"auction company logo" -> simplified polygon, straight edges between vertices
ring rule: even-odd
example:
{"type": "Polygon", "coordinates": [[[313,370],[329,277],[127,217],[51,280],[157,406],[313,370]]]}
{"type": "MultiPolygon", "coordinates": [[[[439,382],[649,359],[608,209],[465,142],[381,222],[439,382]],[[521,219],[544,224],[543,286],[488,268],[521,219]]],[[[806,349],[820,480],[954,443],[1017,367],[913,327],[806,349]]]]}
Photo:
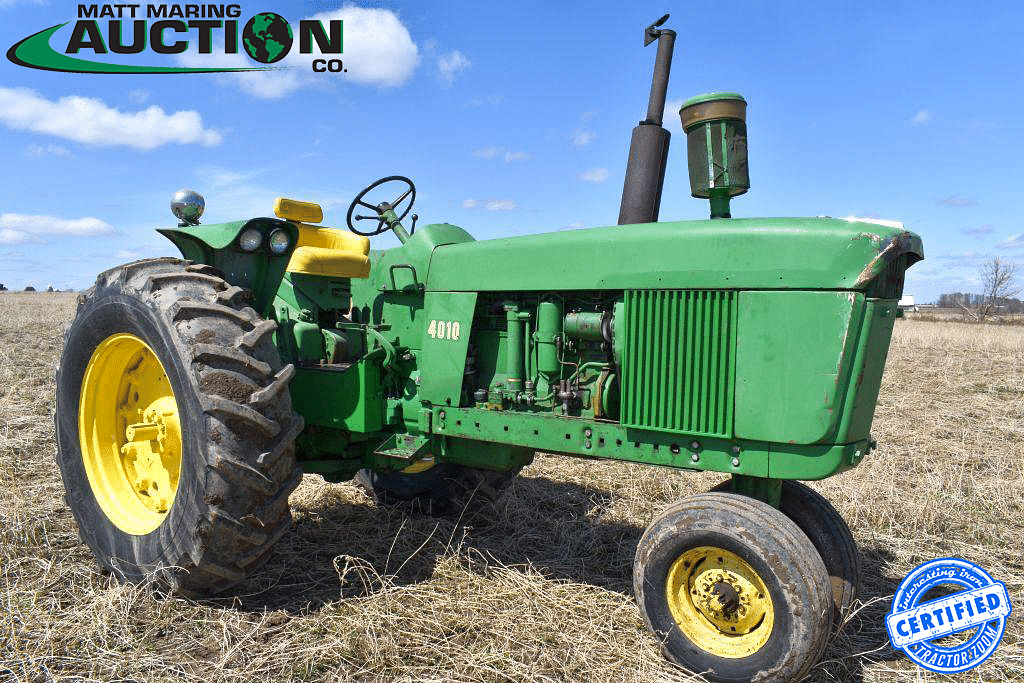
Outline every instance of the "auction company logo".
{"type": "Polygon", "coordinates": [[[1004,632],[1006,619],[1011,610],[1008,592],[1004,583],[996,581],[980,567],[968,561],[952,558],[940,558],[920,565],[907,575],[895,593],[891,611],[886,618],[886,625],[893,647],[904,651],[909,658],[922,667],[940,673],[960,673],[978,666],[992,654],[1000,642],[1004,632]],[[927,602],[921,600],[930,589],[945,584],[957,585],[964,589],[927,602]],[[954,647],[939,646],[934,641],[946,636],[975,629],[975,633],[954,647]]]}
{"type": "MultiPolygon", "coordinates": [[[[8,59],[19,65],[36,69],[77,73],[132,74],[175,73],[214,73],[271,70],[291,67],[269,66],[282,60],[292,49],[296,39],[291,26],[282,16],[272,12],[259,12],[243,24],[239,42],[240,5],[155,4],[78,5],[78,16],[63,54],[49,45],[53,34],[71,22],[59,24],[34,34],[13,45],[7,52],[8,59]],[[90,52],[94,55],[138,55],[148,50],[161,55],[181,54],[188,50],[190,40],[182,40],[192,33],[198,39],[198,54],[212,54],[215,33],[225,54],[237,54],[240,45],[251,59],[266,66],[236,67],[177,67],[119,64],[70,56],[90,52]]],[[[343,52],[343,21],[330,20],[326,29],[321,21],[305,19],[298,22],[299,54],[312,54],[314,41],[321,55],[337,55],[343,52]]],[[[311,69],[318,72],[346,72],[341,60],[316,58],[311,61],[311,69]]]]}

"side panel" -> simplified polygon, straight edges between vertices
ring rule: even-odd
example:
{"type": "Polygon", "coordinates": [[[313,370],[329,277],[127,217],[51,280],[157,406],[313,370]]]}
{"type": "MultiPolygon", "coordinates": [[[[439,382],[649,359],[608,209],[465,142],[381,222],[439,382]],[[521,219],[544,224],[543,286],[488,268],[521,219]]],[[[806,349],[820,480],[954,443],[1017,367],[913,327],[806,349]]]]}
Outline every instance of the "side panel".
{"type": "Polygon", "coordinates": [[[308,425],[321,426],[366,433],[380,431],[383,423],[384,401],[379,367],[374,363],[359,362],[344,372],[311,368],[298,368],[291,384],[291,393],[293,408],[302,415],[308,425]]]}
{"type": "Polygon", "coordinates": [[[476,292],[430,292],[425,296],[424,311],[424,332],[418,365],[421,370],[420,399],[436,405],[459,406],[462,388],[468,347],[477,299],[476,292]]]}
{"type": "Polygon", "coordinates": [[[797,444],[811,444],[823,441],[834,433],[846,392],[847,377],[864,311],[864,296],[854,292],[743,291],[739,295],[736,360],[735,434],[738,438],[797,444]]]}
{"type": "Polygon", "coordinates": [[[849,380],[847,406],[840,428],[839,439],[848,442],[868,438],[876,406],[898,306],[896,299],[878,300],[868,299],[865,307],[864,326],[858,346],[857,365],[860,372],[849,380]]]}

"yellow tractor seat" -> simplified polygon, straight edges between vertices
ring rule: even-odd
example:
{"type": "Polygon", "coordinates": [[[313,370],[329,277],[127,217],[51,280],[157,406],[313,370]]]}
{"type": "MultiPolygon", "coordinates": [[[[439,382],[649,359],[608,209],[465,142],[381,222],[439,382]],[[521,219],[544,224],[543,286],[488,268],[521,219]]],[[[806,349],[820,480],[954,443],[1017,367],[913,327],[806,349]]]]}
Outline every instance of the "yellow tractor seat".
{"type": "Polygon", "coordinates": [[[297,244],[287,267],[287,272],[332,277],[365,278],[369,273],[369,262],[367,256],[369,249],[369,240],[365,237],[355,235],[341,230],[308,224],[323,221],[322,208],[317,204],[278,197],[274,205],[274,213],[280,218],[293,222],[298,228],[297,244]]]}
{"type": "Polygon", "coordinates": [[[368,256],[370,243],[368,238],[352,234],[342,230],[297,223],[299,233],[296,247],[287,266],[287,272],[322,276],[356,278],[368,277],[370,268],[368,256]]]}

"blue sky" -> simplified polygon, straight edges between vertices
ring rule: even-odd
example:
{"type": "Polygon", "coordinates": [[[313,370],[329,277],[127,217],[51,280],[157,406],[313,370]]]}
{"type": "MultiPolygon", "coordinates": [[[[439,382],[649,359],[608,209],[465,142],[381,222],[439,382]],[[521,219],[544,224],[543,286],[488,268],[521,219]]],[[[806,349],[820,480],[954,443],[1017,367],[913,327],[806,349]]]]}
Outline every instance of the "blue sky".
{"type": "MultiPolygon", "coordinates": [[[[1024,265],[1024,229],[1016,208],[1020,195],[1022,78],[1024,5],[1014,2],[753,2],[749,3],[595,2],[583,3],[383,2],[363,4],[277,1],[241,4],[243,21],[260,11],[275,11],[293,23],[314,15],[345,18],[345,75],[315,75],[295,48],[286,60],[293,70],[247,75],[78,75],[31,70],[3,60],[0,69],[0,146],[7,168],[0,194],[0,284],[85,288],[100,270],[134,258],[176,253],[153,229],[173,225],[168,200],[179,187],[195,188],[207,198],[206,223],[270,214],[274,197],[286,196],[323,203],[328,224],[342,226],[348,202],[364,186],[382,175],[403,174],[416,180],[420,222],[456,222],[480,239],[611,224],[616,220],[630,130],[644,116],[655,47],[642,47],[642,28],[667,11],[678,34],[666,119],[673,133],[661,220],[706,218],[707,203],[689,197],[683,138],[675,111],[686,96],[716,90],[741,91],[747,100],[752,190],[732,203],[734,217],[825,215],[897,219],[924,237],[927,260],[910,269],[906,291],[925,302],[947,290],[977,291],[979,262],[996,255],[1024,265]]],[[[0,0],[0,45],[4,50],[31,33],[75,18],[77,4],[43,0],[0,0]]],[[[174,58],[147,53],[144,64],[227,66],[253,64],[247,57],[189,53],[174,58]]],[[[71,26],[55,34],[52,45],[63,53],[71,26]]],[[[395,243],[391,236],[375,239],[376,247],[395,243]]]]}

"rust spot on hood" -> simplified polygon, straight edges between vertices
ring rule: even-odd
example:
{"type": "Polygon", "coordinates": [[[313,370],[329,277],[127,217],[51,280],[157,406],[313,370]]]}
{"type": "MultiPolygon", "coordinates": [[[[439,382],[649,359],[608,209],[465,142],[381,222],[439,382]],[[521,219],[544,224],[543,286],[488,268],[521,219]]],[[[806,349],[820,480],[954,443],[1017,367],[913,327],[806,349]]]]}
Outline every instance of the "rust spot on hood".
{"type": "Polygon", "coordinates": [[[887,265],[898,257],[907,254],[911,257],[907,261],[908,266],[923,259],[923,249],[920,238],[912,232],[904,231],[883,240],[878,241],[878,236],[868,233],[861,233],[861,236],[873,238],[879,248],[879,253],[866,265],[857,278],[854,287],[864,287],[880,273],[884,270],[887,265]]]}

